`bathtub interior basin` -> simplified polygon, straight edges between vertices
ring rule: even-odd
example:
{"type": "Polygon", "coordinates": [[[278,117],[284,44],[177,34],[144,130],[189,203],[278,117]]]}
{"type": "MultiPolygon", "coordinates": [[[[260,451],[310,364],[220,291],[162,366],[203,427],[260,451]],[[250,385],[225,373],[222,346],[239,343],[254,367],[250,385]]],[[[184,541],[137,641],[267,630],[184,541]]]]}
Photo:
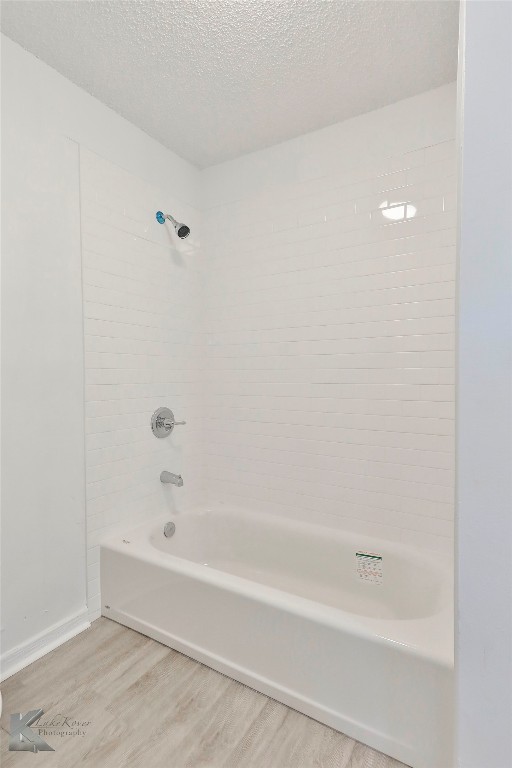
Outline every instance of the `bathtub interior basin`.
{"type": "Polygon", "coordinates": [[[150,535],[151,545],[161,552],[193,562],[203,567],[221,571],[357,615],[392,620],[405,620],[431,616],[446,607],[449,596],[447,572],[434,560],[419,551],[404,550],[388,542],[379,542],[313,525],[280,519],[278,525],[269,515],[245,515],[233,510],[207,511],[174,517],[176,529],[171,539],[163,536],[163,525],[154,525],[150,535]],[[374,559],[376,564],[373,572],[364,567],[374,559]]]}

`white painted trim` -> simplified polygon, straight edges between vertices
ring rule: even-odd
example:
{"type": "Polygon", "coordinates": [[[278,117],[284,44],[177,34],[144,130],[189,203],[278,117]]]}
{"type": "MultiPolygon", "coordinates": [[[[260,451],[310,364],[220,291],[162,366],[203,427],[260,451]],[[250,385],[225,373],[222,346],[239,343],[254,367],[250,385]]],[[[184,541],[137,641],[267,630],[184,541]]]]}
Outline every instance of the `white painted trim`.
{"type": "Polygon", "coordinates": [[[0,678],[1,682],[24,668],[91,626],[87,616],[87,609],[83,608],[80,612],[60,623],[54,625],[26,642],[7,652],[1,656],[0,663],[1,672],[0,678]]]}
{"type": "Polygon", "coordinates": [[[100,608],[93,610],[89,611],[89,621],[91,624],[96,620],[101,617],[102,613],[101,612],[101,608],[100,608]]]}

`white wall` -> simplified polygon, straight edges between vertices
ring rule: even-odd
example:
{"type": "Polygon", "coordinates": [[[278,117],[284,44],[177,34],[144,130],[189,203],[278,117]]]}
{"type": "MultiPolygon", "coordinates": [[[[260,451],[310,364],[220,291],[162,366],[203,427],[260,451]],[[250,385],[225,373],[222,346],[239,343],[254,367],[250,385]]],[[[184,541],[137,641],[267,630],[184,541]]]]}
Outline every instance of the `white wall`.
{"type": "Polygon", "coordinates": [[[512,104],[512,4],[469,2],[465,6],[465,52],[462,71],[463,100],[461,161],[462,167],[459,261],[458,394],[457,526],[458,578],[456,653],[458,741],[458,765],[463,768],[509,768],[512,764],[512,104]]]}
{"type": "Polygon", "coordinates": [[[83,343],[80,311],[81,288],[77,146],[64,137],[25,121],[6,84],[3,89],[2,162],[2,591],[2,670],[8,672],[35,650],[31,645],[50,642],[54,634],[71,632],[85,624],[84,544],[83,343]]]}
{"type": "Polygon", "coordinates": [[[456,90],[453,84],[205,171],[205,248],[208,253],[205,292],[209,387],[205,390],[207,471],[206,485],[210,499],[296,517],[321,519],[327,524],[450,551],[453,540],[454,449],[454,375],[455,205],[455,122],[456,90]],[[417,217],[407,222],[388,223],[378,208],[384,202],[412,201],[417,207],[417,217]]]}
{"type": "Polygon", "coordinates": [[[197,205],[199,176],[195,169],[12,42],[2,36],[3,279],[2,284],[3,331],[2,348],[3,398],[2,503],[3,547],[2,556],[2,668],[5,675],[86,624],[86,550],[85,527],[83,321],[81,291],[79,180],[79,144],[178,199],[182,205],[197,205]]]}
{"type": "Polygon", "coordinates": [[[81,205],[85,331],[87,523],[88,568],[88,607],[91,620],[100,615],[99,540],[117,527],[137,524],[160,514],[176,520],[176,513],[201,502],[203,477],[200,385],[203,378],[203,337],[199,325],[200,311],[199,276],[203,268],[199,247],[200,217],[197,208],[183,203],[175,195],[113,165],[92,152],[81,149],[81,205]],[[176,428],[168,439],[157,440],[150,429],[150,414],[163,405],[171,407],[177,420],[186,420],[186,426],[176,428]],[[162,226],[155,220],[155,212],[163,207],[192,228],[187,240],[179,240],[169,225],[162,226]],[[184,487],[162,486],[159,477],[163,469],[183,474],[184,487]]]}

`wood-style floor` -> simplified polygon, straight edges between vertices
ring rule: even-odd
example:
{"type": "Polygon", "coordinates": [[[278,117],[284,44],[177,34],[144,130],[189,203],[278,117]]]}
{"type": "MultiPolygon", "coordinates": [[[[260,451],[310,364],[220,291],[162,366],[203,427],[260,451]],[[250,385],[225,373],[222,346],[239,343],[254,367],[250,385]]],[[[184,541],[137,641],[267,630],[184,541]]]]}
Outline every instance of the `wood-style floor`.
{"type": "Polygon", "coordinates": [[[3,711],[1,722],[1,766],[35,766],[109,768],[402,768],[402,764],[351,739],[155,641],[102,617],[84,632],[2,683],[3,711]],[[39,708],[44,709],[43,721],[87,721],[89,725],[47,729],[51,734],[41,734],[56,752],[8,752],[9,713],[24,712],[39,708]]]}

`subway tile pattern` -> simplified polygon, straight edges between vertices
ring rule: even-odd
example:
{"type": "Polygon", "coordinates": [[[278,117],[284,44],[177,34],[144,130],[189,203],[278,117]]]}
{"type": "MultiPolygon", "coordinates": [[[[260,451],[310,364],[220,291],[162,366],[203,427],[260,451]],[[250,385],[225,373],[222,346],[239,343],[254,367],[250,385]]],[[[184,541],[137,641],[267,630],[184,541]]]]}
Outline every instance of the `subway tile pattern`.
{"type": "MultiPolygon", "coordinates": [[[[347,148],[332,145],[333,171],[310,179],[295,173],[295,164],[281,162],[287,170],[278,178],[269,168],[279,160],[279,148],[271,148],[272,162],[259,153],[240,161],[240,170],[250,181],[237,178],[236,161],[215,169],[209,178],[208,206],[204,213],[205,249],[208,255],[204,280],[204,305],[208,371],[205,404],[206,485],[212,501],[281,514],[436,549],[450,549],[453,532],[454,454],[454,317],[456,214],[455,144],[451,139],[364,162],[341,173],[336,168],[337,159],[347,148]],[[416,216],[403,222],[385,219],[380,206],[410,201],[416,207],[416,216]],[[238,195],[222,194],[236,178],[238,195]]],[[[315,148],[315,134],[310,134],[306,147],[315,148]]]]}
{"type": "Polygon", "coordinates": [[[203,338],[197,327],[200,314],[199,279],[200,263],[198,210],[122,170],[82,147],[80,153],[84,323],[85,347],[88,602],[91,619],[100,615],[99,562],[99,539],[121,526],[141,523],[159,514],[175,515],[176,511],[195,503],[202,495],[202,433],[200,414],[200,396],[203,338]],[[176,428],[171,437],[158,441],[151,432],[150,419],[155,408],[167,404],[178,418],[187,420],[187,426],[176,428]],[[155,221],[155,211],[168,208],[192,227],[192,235],[182,242],[155,221]],[[183,474],[185,482],[183,488],[163,487],[158,478],[163,469],[183,474]]]}
{"type": "Polygon", "coordinates": [[[193,505],[225,504],[278,514],[444,551],[452,547],[454,476],[454,319],[456,212],[455,148],[450,126],[451,92],[442,89],[356,119],[203,172],[203,202],[192,207],[172,195],[180,190],[156,188],[81,147],[80,153],[86,396],[86,434],[88,601],[92,619],[100,614],[99,540],[112,531],[168,513],[171,518],[193,505]],[[166,404],[188,423],[166,440],[156,440],[149,429],[151,413],[166,404]],[[166,207],[191,226],[193,235],[183,242],[154,221],[155,211],[166,207]],[[381,205],[414,204],[416,217],[394,222],[384,218],[381,205]],[[158,480],[162,468],[184,474],[184,488],[164,488],[158,480]],[[396,131],[400,121],[409,128],[396,131]]]}

